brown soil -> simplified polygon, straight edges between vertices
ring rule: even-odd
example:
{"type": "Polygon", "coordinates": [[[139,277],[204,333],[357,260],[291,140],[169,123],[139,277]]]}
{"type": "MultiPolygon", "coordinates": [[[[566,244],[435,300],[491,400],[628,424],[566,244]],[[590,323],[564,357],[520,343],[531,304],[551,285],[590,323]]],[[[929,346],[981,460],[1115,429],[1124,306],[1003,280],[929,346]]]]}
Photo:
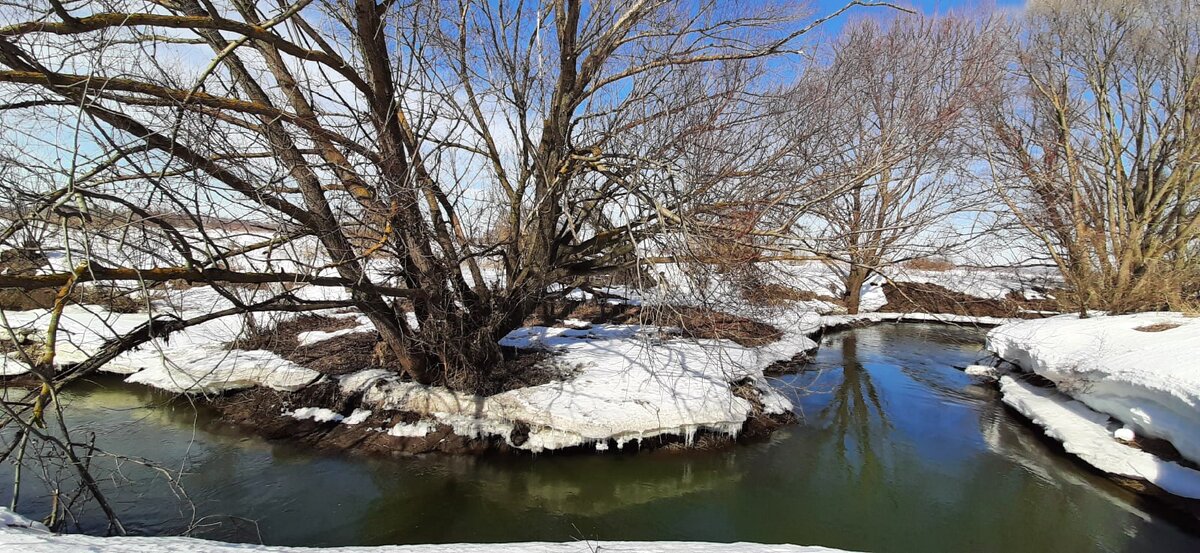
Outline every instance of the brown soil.
{"type": "Polygon", "coordinates": [[[337,376],[351,373],[366,369],[385,368],[384,361],[376,354],[377,346],[381,341],[378,332],[370,332],[354,333],[312,344],[294,347],[286,351],[277,351],[280,355],[293,362],[327,375],[337,376]]]}
{"type": "MultiPolygon", "coordinates": [[[[357,323],[354,317],[327,317],[316,315],[303,315],[264,327],[250,330],[243,336],[227,345],[230,349],[257,350],[268,350],[285,357],[292,355],[299,349],[298,335],[303,332],[312,331],[320,331],[331,332],[355,327],[357,323]]],[[[342,340],[331,340],[319,344],[327,346],[342,340]]],[[[313,346],[305,346],[311,351],[313,346]]]]}
{"type": "MultiPolygon", "coordinates": [[[[133,313],[146,311],[146,296],[139,290],[131,290],[98,284],[76,286],[68,300],[72,303],[79,304],[99,305],[112,312],[121,313],[133,313]]],[[[6,289],[0,291],[0,309],[16,310],[49,309],[53,307],[58,290],[54,288],[42,288],[34,290],[6,289]]],[[[36,270],[48,264],[48,260],[44,253],[38,250],[26,249],[11,249],[0,252],[0,272],[17,275],[34,274],[36,270]]]]}
{"type": "Polygon", "coordinates": [[[19,248],[0,251],[0,272],[19,275],[31,274],[39,268],[48,264],[48,259],[42,251],[35,249],[19,248]]]}
{"type": "Polygon", "coordinates": [[[16,311],[39,309],[49,309],[53,306],[56,294],[55,290],[47,288],[29,291],[14,289],[6,289],[0,290],[0,309],[16,311]]]}
{"type": "Polygon", "coordinates": [[[1137,327],[1133,330],[1144,332],[1161,332],[1182,326],[1177,323],[1157,323],[1154,324],[1137,327]]]}
{"type": "Polygon", "coordinates": [[[1036,318],[1041,316],[1029,311],[1054,311],[1056,307],[1052,303],[1026,300],[1017,293],[1011,293],[1003,300],[979,298],[947,289],[937,285],[925,283],[884,283],[883,290],[889,301],[879,311],[884,312],[898,312],[902,313],[919,312],[977,316],[1020,318],[1036,318]]]}
{"type": "MultiPolygon", "coordinates": [[[[43,289],[28,291],[16,289],[2,289],[0,293],[0,309],[15,310],[47,309],[53,306],[56,293],[55,289],[43,289]]],[[[43,252],[35,249],[11,249],[0,252],[0,273],[19,275],[32,274],[39,268],[48,264],[48,260],[43,252]]]]}
{"type": "MultiPolygon", "coordinates": [[[[350,328],[357,325],[355,318],[329,317],[313,315],[304,315],[252,333],[231,343],[226,347],[246,350],[263,349],[271,351],[290,361],[329,376],[339,376],[367,369],[384,369],[399,372],[398,366],[382,348],[379,334],[373,331],[352,333],[312,344],[300,345],[297,337],[302,332],[318,330],[328,332],[350,328]]],[[[477,378],[468,391],[480,395],[490,395],[522,387],[534,386],[565,378],[562,368],[543,361],[550,357],[549,353],[541,351],[506,349],[505,359],[477,378]]]]}
{"type": "Polygon", "coordinates": [[[955,264],[946,259],[937,257],[926,257],[907,261],[902,264],[905,268],[916,270],[942,272],[952,270],[956,268],[955,264]]]}
{"type": "Polygon", "coordinates": [[[279,392],[264,388],[254,388],[215,398],[211,404],[223,421],[271,440],[286,440],[322,450],[381,456],[398,456],[437,452],[457,454],[479,454],[489,451],[507,451],[508,445],[501,438],[473,439],[455,435],[449,426],[441,425],[425,437],[394,437],[381,430],[402,422],[409,423],[417,421],[416,414],[400,412],[376,412],[358,425],[295,419],[285,413],[301,407],[323,407],[348,416],[358,403],[358,397],[343,397],[334,382],[325,382],[293,393],[279,392]]]}

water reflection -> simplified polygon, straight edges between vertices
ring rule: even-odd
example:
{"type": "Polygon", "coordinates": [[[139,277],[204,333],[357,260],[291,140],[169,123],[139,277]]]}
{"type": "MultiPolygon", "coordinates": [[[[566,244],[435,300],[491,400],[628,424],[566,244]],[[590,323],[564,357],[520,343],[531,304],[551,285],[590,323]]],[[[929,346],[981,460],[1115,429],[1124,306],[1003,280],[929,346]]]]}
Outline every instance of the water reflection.
{"type": "MultiPolygon", "coordinates": [[[[247,437],[172,397],[106,379],[72,392],[71,416],[95,431],[108,449],[155,459],[182,472],[201,516],[220,514],[253,520],[202,528],[204,537],[285,544],[329,545],[435,542],[596,539],[749,541],[812,544],[866,551],[1146,551],[1200,550],[1198,536],[1163,520],[1135,497],[1061,454],[999,405],[993,388],[979,385],[955,369],[980,357],[981,332],[930,325],[882,325],[829,336],[809,371],[781,379],[805,419],[763,443],[715,452],[476,458],[434,456],[391,461],[327,455],[247,437]]],[[[125,467],[121,479],[108,480],[136,531],[158,534],[182,530],[180,502],[153,482],[153,475],[125,467]]],[[[85,530],[103,530],[95,512],[84,515],[85,530]]],[[[46,509],[29,494],[22,507],[33,514],[46,509]]],[[[11,477],[4,465],[0,479],[11,477]]]]}
{"type": "Polygon", "coordinates": [[[877,451],[877,441],[886,440],[891,426],[869,372],[859,365],[856,335],[848,335],[841,340],[840,347],[842,364],[841,371],[841,383],[836,388],[832,402],[824,410],[821,416],[830,420],[829,431],[824,439],[833,444],[830,449],[834,454],[829,466],[841,466],[860,488],[873,488],[882,485],[884,468],[877,451]]]}

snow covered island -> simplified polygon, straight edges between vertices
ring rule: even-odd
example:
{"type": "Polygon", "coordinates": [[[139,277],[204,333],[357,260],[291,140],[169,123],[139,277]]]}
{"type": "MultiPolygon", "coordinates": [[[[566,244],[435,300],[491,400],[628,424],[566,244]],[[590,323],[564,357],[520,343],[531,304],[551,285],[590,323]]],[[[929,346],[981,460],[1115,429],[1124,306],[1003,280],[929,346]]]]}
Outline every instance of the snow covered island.
{"type": "Polygon", "coordinates": [[[1002,358],[1055,384],[1053,388],[1042,387],[1016,374],[1000,377],[1003,401],[1043,428],[1048,436],[1061,442],[1065,450],[1105,473],[1148,482],[1176,496],[1200,499],[1200,371],[1200,318],[1172,312],[1152,312],[1115,316],[1094,316],[1083,320],[1073,315],[1015,322],[995,328],[988,335],[988,348],[1002,358]],[[1139,448],[1142,436],[1167,441],[1177,453],[1151,453],[1168,447],[1139,448]]]}

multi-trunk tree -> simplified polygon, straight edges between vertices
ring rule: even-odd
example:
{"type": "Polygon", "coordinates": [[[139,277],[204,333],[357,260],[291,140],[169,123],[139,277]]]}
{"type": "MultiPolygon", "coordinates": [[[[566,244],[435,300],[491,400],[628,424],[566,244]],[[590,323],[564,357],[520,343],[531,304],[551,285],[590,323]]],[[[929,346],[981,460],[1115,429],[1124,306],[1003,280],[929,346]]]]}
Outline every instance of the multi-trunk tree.
{"type": "MultiPolygon", "coordinates": [[[[556,287],[635,262],[639,243],[655,233],[687,227],[696,209],[747,172],[741,162],[758,150],[739,130],[756,119],[764,59],[794,51],[797,39],[815,24],[791,7],[706,1],[626,0],[560,0],[543,2],[318,0],[266,3],[247,0],[49,1],[8,8],[0,34],[0,72],[8,158],[18,169],[3,179],[30,208],[4,234],[6,240],[30,220],[62,219],[65,232],[131,228],[154,237],[138,265],[77,252],[69,273],[0,276],[2,286],[70,288],[86,280],[153,282],[179,278],[210,283],[298,283],[346,288],[349,300],[308,304],[288,292],[252,304],[227,293],[236,313],[350,305],[371,319],[399,368],[418,381],[461,384],[456,375],[488,370],[502,357],[496,340],[520,324],[556,287]],[[283,248],[300,239],[315,240],[319,251],[304,263],[250,270],[229,261],[249,252],[283,248]],[[234,249],[214,227],[233,217],[274,230],[234,249]]],[[[106,355],[189,323],[162,320],[149,323],[106,355]]]]}
{"type": "Polygon", "coordinates": [[[1183,309],[1200,284],[1197,248],[1200,228],[1200,28],[1195,25],[1200,12],[1192,1],[1082,2],[1043,1],[1030,4],[1011,45],[1007,80],[980,101],[981,126],[987,134],[984,152],[996,190],[1013,215],[1063,274],[1070,294],[1069,306],[1085,314],[1091,307],[1115,312],[1166,308],[1183,309]]]}

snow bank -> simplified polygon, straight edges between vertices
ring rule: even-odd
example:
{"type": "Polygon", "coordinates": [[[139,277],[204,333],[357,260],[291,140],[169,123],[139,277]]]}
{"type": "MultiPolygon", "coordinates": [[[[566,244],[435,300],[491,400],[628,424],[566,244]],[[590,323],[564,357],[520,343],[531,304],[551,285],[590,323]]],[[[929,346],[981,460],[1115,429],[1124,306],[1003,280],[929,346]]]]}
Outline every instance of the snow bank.
{"type": "Polygon", "coordinates": [[[1143,313],[1123,316],[1097,316],[1083,320],[1071,315],[1011,323],[992,330],[988,336],[988,348],[1002,358],[1053,381],[1060,390],[1096,410],[1114,417],[1141,434],[1169,440],[1186,459],[1200,462],[1200,369],[1196,363],[1200,356],[1200,320],[1177,313],[1143,313]]]}
{"type": "Polygon", "coordinates": [[[1092,410],[1082,403],[1052,389],[1038,387],[1009,376],[1003,376],[1000,380],[1003,401],[1043,428],[1047,435],[1061,442],[1065,450],[1098,469],[1111,474],[1148,481],[1170,493],[1189,498],[1200,498],[1200,472],[1159,458],[1149,453],[1123,443],[1114,438],[1114,433],[1107,415],[1092,410]]]}
{"type": "Polygon", "coordinates": [[[855,315],[827,315],[822,317],[821,325],[825,327],[833,327],[864,322],[874,323],[887,322],[928,322],[990,326],[998,326],[1021,320],[1017,319],[986,316],[979,316],[948,314],[915,313],[874,312],[876,313],[862,313],[855,315]]]}
{"type": "Polygon", "coordinates": [[[260,385],[283,391],[296,391],[311,384],[321,377],[320,373],[283,359],[271,352],[263,350],[228,350],[207,346],[192,350],[175,352],[169,356],[164,356],[161,363],[157,363],[129,376],[127,382],[147,385],[177,393],[219,393],[224,391],[248,388],[260,385]]]}
{"type": "Polygon", "coordinates": [[[422,420],[415,423],[399,423],[388,429],[387,434],[398,437],[422,437],[435,430],[437,425],[429,421],[422,420]]]}
{"type": "Polygon", "coordinates": [[[24,362],[21,358],[19,354],[14,352],[2,355],[0,355],[0,376],[16,376],[28,373],[31,369],[28,363],[24,362]]]}
{"type": "MultiPolygon", "coordinates": [[[[228,350],[224,345],[248,334],[246,319],[237,315],[216,319],[173,333],[166,339],[153,340],[134,350],[123,353],[102,367],[101,371],[131,375],[127,381],[158,387],[172,392],[212,393],[261,385],[284,391],[294,391],[315,381],[320,374],[283,359],[268,350],[228,350]]],[[[67,305],[60,320],[55,362],[60,365],[82,362],[101,349],[108,340],[129,333],[149,320],[150,315],[143,313],[115,313],[94,305],[67,305]]],[[[185,319],[203,315],[232,306],[230,302],[211,288],[197,287],[183,290],[162,290],[163,294],[179,294],[178,301],[172,301],[179,309],[167,309],[155,314],[172,313],[185,319]]],[[[49,309],[3,312],[15,331],[0,333],[0,340],[12,340],[15,333],[24,339],[42,340],[50,318],[49,309]]],[[[335,298],[344,292],[335,288],[301,287],[293,291],[300,297],[314,300],[335,298]]],[[[0,361],[0,371],[7,376],[28,372],[26,364],[16,357],[4,356],[0,361]]],[[[249,299],[261,299],[268,292],[247,290],[243,292],[249,299]]],[[[278,314],[281,319],[295,314],[278,314]]]]}
{"type": "Polygon", "coordinates": [[[329,332],[325,331],[310,331],[302,332],[297,335],[297,341],[300,346],[310,345],[324,341],[352,334],[373,331],[374,327],[368,323],[368,324],[329,332]]]}
{"type": "Polygon", "coordinates": [[[768,384],[761,373],[766,366],[816,346],[801,333],[788,334],[783,341],[761,348],[744,347],[726,340],[688,340],[675,338],[676,330],[636,325],[598,325],[586,328],[523,327],[512,332],[500,342],[505,346],[543,349],[557,353],[548,361],[570,376],[563,380],[484,397],[402,381],[395,374],[371,369],[340,378],[343,393],[363,393],[363,405],[376,409],[408,411],[423,415],[425,426],[409,425],[390,431],[402,435],[425,435],[438,424],[450,425],[456,434],[473,437],[493,435],[507,440],[513,447],[535,451],[557,449],[613,440],[622,448],[626,443],[665,434],[683,435],[688,440],[701,429],[735,436],[754,409],[752,403],[734,393],[736,383],[752,383],[769,414],[781,414],[791,409],[791,403],[768,384]],[[529,427],[528,435],[515,443],[511,437],[519,424],[529,427]]]}
{"type": "Polygon", "coordinates": [[[835,553],[840,550],[809,546],[738,543],[729,544],[696,542],[627,542],[583,541],[560,543],[538,542],[491,544],[448,544],[315,548],[238,544],[179,537],[113,537],[105,538],[81,535],[53,535],[39,525],[0,506],[0,550],[27,553],[80,553],[100,551],[119,553],[314,553],[325,551],[332,553],[586,553],[595,551],[641,553],[835,553]]]}

